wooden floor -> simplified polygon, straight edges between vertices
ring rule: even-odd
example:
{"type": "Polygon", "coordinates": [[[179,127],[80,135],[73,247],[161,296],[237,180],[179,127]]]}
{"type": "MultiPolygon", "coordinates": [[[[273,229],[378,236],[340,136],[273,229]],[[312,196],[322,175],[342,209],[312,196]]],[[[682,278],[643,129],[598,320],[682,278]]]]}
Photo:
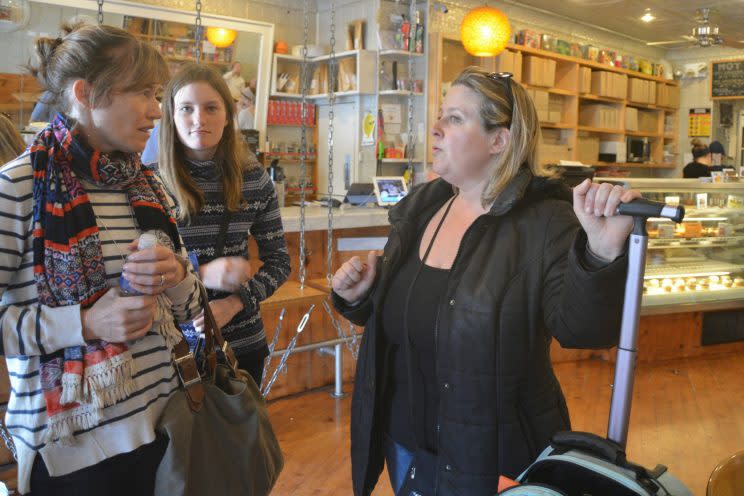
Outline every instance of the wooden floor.
{"type": "MultiPolygon", "coordinates": [[[[665,464],[689,486],[694,495],[704,495],[708,476],[718,462],[728,455],[744,449],[744,353],[739,352],[719,356],[683,359],[656,363],[641,363],[638,369],[627,454],[631,460],[652,467],[659,463],[665,464]]],[[[281,496],[350,496],[351,490],[348,429],[350,398],[335,401],[326,390],[272,402],[269,409],[286,458],[285,468],[272,495],[281,496]]],[[[556,364],[556,371],[563,386],[571,412],[574,429],[590,431],[604,435],[608,416],[612,365],[599,360],[556,364]]],[[[374,496],[389,496],[393,494],[384,473],[374,496]]]]}

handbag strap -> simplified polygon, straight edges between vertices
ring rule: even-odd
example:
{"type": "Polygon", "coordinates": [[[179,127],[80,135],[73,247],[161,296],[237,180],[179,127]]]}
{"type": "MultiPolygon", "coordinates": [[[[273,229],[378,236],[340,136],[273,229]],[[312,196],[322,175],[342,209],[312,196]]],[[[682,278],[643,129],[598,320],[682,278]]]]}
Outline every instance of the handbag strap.
{"type": "MultiPolygon", "coordinates": [[[[414,420],[413,409],[412,388],[413,382],[412,378],[411,363],[410,336],[408,322],[408,317],[411,297],[414,287],[422,269],[424,266],[433,247],[434,242],[449,212],[456,197],[456,194],[449,203],[433,234],[425,253],[408,288],[404,306],[403,326],[404,334],[404,346],[406,367],[408,386],[408,401],[409,419],[413,437],[417,450],[421,450],[423,445],[417,438],[414,420]]],[[[439,313],[440,304],[437,307],[436,325],[438,325],[439,313]]]]}
{"type": "MultiPolygon", "coordinates": [[[[209,305],[207,293],[205,287],[199,282],[200,297],[203,303],[206,370],[206,375],[210,377],[214,374],[217,364],[216,346],[222,351],[226,361],[234,377],[241,377],[242,373],[238,369],[238,364],[234,352],[228,342],[224,338],[209,305]]],[[[188,343],[182,338],[173,348],[173,357],[177,372],[187,398],[190,407],[193,412],[198,412],[202,407],[205,395],[204,386],[194,354],[189,349],[188,343]]]]}

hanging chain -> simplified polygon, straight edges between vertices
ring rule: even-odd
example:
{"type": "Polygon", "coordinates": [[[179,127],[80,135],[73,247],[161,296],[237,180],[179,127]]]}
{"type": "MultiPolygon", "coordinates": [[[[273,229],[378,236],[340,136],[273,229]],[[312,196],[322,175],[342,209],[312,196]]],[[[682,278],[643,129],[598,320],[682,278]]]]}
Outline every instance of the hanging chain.
{"type": "Polygon", "coordinates": [[[195,45],[194,55],[196,63],[198,64],[201,62],[202,54],[202,42],[203,32],[201,12],[202,10],[202,0],[196,0],[195,8],[196,10],[196,16],[194,29],[195,45]]]}
{"type": "MultiPolygon", "coordinates": [[[[408,68],[408,82],[409,86],[408,103],[408,133],[407,149],[408,161],[407,165],[408,183],[408,191],[412,189],[414,181],[414,168],[413,164],[414,156],[414,73],[414,58],[411,53],[415,50],[415,34],[409,41],[408,68]]],[[[415,1],[411,0],[411,6],[409,12],[411,27],[415,33],[414,25],[415,21],[416,5],[415,1]]]]}
{"type": "Polygon", "coordinates": [[[300,161],[300,221],[299,244],[300,253],[299,270],[299,277],[300,287],[304,288],[306,272],[305,222],[305,207],[307,180],[306,173],[307,135],[307,80],[309,21],[308,0],[303,0],[303,13],[304,21],[303,32],[302,61],[300,82],[301,98],[301,138],[300,161]]]}
{"type": "Polygon", "coordinates": [[[97,16],[98,25],[102,25],[104,23],[103,10],[104,0],[98,0],[97,3],[98,7],[98,11],[97,16]]]}
{"type": "Polygon", "coordinates": [[[329,70],[331,75],[336,74],[330,77],[329,90],[328,151],[328,188],[327,195],[328,203],[327,207],[328,213],[327,246],[327,272],[326,277],[329,288],[331,287],[332,275],[333,229],[333,202],[332,204],[334,189],[334,166],[333,162],[334,148],[334,107],[336,95],[335,94],[335,82],[337,81],[335,39],[335,1],[332,0],[330,10],[330,47],[329,70]]]}
{"type": "Polygon", "coordinates": [[[6,447],[11,454],[14,460],[17,460],[17,453],[15,445],[12,436],[5,426],[4,422],[0,421],[0,435],[6,447]]]}

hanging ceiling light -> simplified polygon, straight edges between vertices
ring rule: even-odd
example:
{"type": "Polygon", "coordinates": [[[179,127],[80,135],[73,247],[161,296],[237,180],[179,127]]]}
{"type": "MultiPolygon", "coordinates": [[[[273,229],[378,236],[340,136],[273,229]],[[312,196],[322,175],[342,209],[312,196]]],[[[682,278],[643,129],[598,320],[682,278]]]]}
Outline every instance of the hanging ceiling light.
{"type": "Polygon", "coordinates": [[[214,27],[208,27],[206,33],[207,40],[215,46],[219,48],[224,48],[230,46],[236,38],[237,32],[231,29],[214,27]]]}
{"type": "Polygon", "coordinates": [[[643,22],[648,23],[649,23],[656,19],[654,15],[651,12],[650,8],[646,8],[644,15],[640,18],[643,22]]]}
{"type": "Polygon", "coordinates": [[[497,55],[505,48],[510,38],[511,28],[507,16],[497,8],[482,6],[473,9],[464,17],[461,26],[461,37],[463,45],[467,52],[475,56],[484,57],[497,55]]]}

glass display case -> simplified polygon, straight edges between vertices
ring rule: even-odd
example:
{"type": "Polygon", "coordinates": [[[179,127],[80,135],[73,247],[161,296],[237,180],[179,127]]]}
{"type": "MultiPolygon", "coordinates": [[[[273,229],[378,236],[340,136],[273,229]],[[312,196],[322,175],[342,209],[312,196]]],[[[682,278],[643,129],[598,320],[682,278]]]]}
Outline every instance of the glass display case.
{"type": "Polygon", "coordinates": [[[664,219],[649,219],[647,226],[649,235],[643,299],[643,315],[696,311],[706,311],[744,308],[744,182],[714,184],[701,182],[697,179],[629,179],[623,180],[633,188],[639,190],[646,199],[684,205],[686,212],[684,222],[680,224],[664,219]]]}

